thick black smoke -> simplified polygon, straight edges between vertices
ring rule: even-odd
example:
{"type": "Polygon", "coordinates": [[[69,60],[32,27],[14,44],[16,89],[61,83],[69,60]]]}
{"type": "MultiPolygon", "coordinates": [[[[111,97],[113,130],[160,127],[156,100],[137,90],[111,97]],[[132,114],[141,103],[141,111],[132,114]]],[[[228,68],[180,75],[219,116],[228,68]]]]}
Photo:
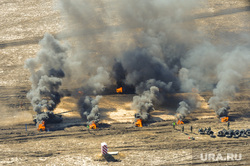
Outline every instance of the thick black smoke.
{"type": "Polygon", "coordinates": [[[45,34],[43,39],[39,43],[41,46],[41,50],[37,54],[36,58],[31,58],[26,61],[25,67],[29,69],[31,74],[30,80],[32,83],[32,89],[28,92],[27,97],[30,100],[34,110],[38,113],[41,113],[45,109],[52,111],[60,101],[61,95],[59,92],[60,87],[62,84],[62,79],[65,75],[64,70],[64,65],[66,61],[68,47],[59,43],[53,36],[49,34],[45,34]]]}
{"type": "MultiPolygon", "coordinates": [[[[27,65],[32,74],[31,80],[33,85],[32,89],[28,96],[34,107],[39,113],[42,108],[48,107],[50,109],[54,108],[60,95],[58,93],[59,88],[62,83],[70,88],[81,88],[86,89],[87,94],[99,94],[107,88],[114,86],[125,86],[131,87],[139,96],[134,97],[133,106],[146,119],[151,109],[152,111],[154,101],[167,102],[163,94],[178,92],[190,92],[195,88],[198,92],[209,91],[213,91],[213,96],[209,101],[210,107],[215,110],[219,116],[227,114],[228,108],[227,102],[232,98],[239,88],[239,81],[244,73],[249,69],[249,37],[245,37],[237,46],[228,44],[227,47],[218,43],[214,44],[207,38],[197,31],[196,23],[192,16],[195,10],[200,4],[198,0],[189,0],[185,1],[177,0],[131,0],[107,1],[101,0],[97,1],[91,0],[61,0],[58,5],[65,21],[67,29],[57,37],[62,38],[68,37],[72,44],[72,48],[71,53],[68,57],[65,65],[65,60],[67,48],[60,45],[57,41],[51,40],[50,44],[43,44],[44,50],[51,50],[46,54],[52,53],[46,62],[38,58],[28,61],[27,65]],[[50,58],[55,56],[63,57],[58,59],[54,58],[56,62],[52,64],[50,58]],[[64,81],[60,80],[65,74],[64,81]],[[37,70],[40,64],[42,68],[37,70]]],[[[187,103],[181,102],[180,107],[177,111],[192,109],[197,103],[183,100],[187,103]]],[[[54,38],[45,36],[44,42],[48,38],[54,38]]],[[[184,115],[190,111],[184,111],[184,115]]]]}
{"type": "Polygon", "coordinates": [[[177,2],[173,0],[163,1],[158,0],[152,1],[146,0],[132,1],[134,0],[124,1],[113,1],[61,0],[59,6],[68,26],[68,33],[73,39],[77,41],[75,55],[70,58],[72,62],[77,62],[72,68],[74,80],[81,80],[85,86],[87,85],[94,89],[96,93],[99,93],[112,84],[117,84],[117,87],[124,86],[132,86],[134,89],[142,83],[152,79],[163,82],[166,84],[172,84],[172,91],[178,91],[179,87],[179,80],[176,76],[181,65],[181,58],[185,57],[185,53],[196,43],[196,33],[190,19],[190,14],[194,8],[198,4],[196,0],[191,0],[187,2],[177,2]],[[98,71],[96,76],[97,67],[104,72],[98,71]],[[98,80],[93,78],[98,77],[98,80]]]}
{"type": "Polygon", "coordinates": [[[91,124],[92,122],[96,123],[99,122],[100,115],[98,105],[99,102],[102,97],[103,96],[96,96],[96,98],[94,99],[88,96],[84,96],[83,98],[82,96],[78,102],[78,109],[80,112],[80,114],[84,120],[86,120],[88,124],[91,124]]]}
{"type": "MultiPolygon", "coordinates": [[[[243,74],[248,68],[249,61],[248,56],[249,48],[246,43],[244,46],[239,42],[240,47],[234,46],[226,47],[217,43],[214,44],[202,34],[198,32],[195,21],[192,17],[193,11],[201,5],[198,0],[178,1],[180,0],[130,0],[110,1],[62,0],[61,5],[62,13],[65,17],[69,27],[69,34],[75,38],[80,44],[77,53],[73,59],[85,64],[88,59],[88,65],[81,65],[74,67],[83,75],[89,75],[89,78],[99,78],[84,82],[96,89],[96,94],[112,84],[117,84],[117,87],[124,86],[132,86],[137,94],[142,94],[153,86],[159,87],[159,93],[180,92],[192,92],[193,88],[199,92],[213,90],[214,96],[209,102],[211,108],[215,110],[218,115],[218,110],[226,110],[221,108],[229,108],[224,104],[229,98],[233,96],[237,89],[239,80],[242,76],[236,77],[233,73],[243,74]],[[232,66],[242,63],[243,65],[238,69],[232,66]],[[96,72],[97,68],[103,72],[98,72],[96,77],[96,72]],[[238,58],[237,61],[231,61],[232,58],[238,58]]],[[[249,43],[247,36],[243,42],[249,43]]]]}

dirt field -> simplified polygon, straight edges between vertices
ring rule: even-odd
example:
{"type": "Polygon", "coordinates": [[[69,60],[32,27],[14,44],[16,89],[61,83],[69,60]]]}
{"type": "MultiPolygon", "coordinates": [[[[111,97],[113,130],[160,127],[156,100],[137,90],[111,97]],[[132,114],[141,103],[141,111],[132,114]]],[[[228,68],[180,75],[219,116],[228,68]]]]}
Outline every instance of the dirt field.
{"type": "MultiPolygon", "coordinates": [[[[152,120],[142,128],[135,128],[133,123],[135,111],[130,109],[133,94],[104,95],[100,102],[101,116],[101,121],[97,130],[88,130],[85,123],[81,120],[76,108],[76,99],[72,97],[64,97],[54,112],[63,115],[64,119],[63,123],[50,126],[48,132],[38,132],[32,120],[33,110],[26,96],[30,88],[29,73],[24,67],[25,59],[34,57],[39,49],[38,42],[46,32],[56,35],[63,31],[63,23],[58,12],[54,8],[52,0],[1,0],[0,5],[0,54],[1,58],[0,67],[0,165],[250,165],[250,137],[230,138],[213,137],[198,134],[198,128],[211,127],[213,131],[217,132],[223,128],[227,128],[226,123],[220,123],[213,111],[206,108],[207,101],[212,96],[212,92],[204,92],[200,94],[204,108],[192,111],[184,125],[185,130],[182,134],[180,125],[173,131],[172,124],[176,108],[157,108],[152,114],[152,120]],[[241,161],[201,161],[201,156],[207,153],[220,154],[226,158],[228,153],[241,154],[241,161]],[[110,151],[118,151],[119,154],[105,159],[100,154],[100,146],[101,142],[106,142],[110,151]],[[193,134],[189,129],[192,124],[193,134]],[[188,139],[193,136],[195,140],[188,139]],[[27,132],[24,125],[27,124],[27,132]]],[[[215,42],[238,42],[237,37],[223,41],[219,36],[225,36],[229,34],[250,33],[250,5],[248,0],[209,0],[207,6],[194,12],[194,19],[200,29],[215,42]]],[[[230,102],[230,129],[245,129],[250,128],[250,72],[247,72],[241,82],[240,89],[234,100],[230,102]]],[[[177,95],[188,96],[188,94],[174,94],[177,95]]]]}

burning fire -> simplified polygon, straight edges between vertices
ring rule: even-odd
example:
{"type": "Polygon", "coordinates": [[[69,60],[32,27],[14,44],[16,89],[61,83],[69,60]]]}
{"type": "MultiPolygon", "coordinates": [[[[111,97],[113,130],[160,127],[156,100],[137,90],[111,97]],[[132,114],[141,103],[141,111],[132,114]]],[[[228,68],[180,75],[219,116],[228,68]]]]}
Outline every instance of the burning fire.
{"type": "Polygon", "coordinates": [[[123,91],[122,87],[118,88],[116,90],[117,93],[122,93],[123,91]]]}
{"type": "Polygon", "coordinates": [[[142,124],[142,119],[137,119],[137,122],[135,124],[136,127],[143,127],[142,124]]]}
{"type": "Polygon", "coordinates": [[[229,118],[230,117],[221,117],[220,120],[221,118],[221,122],[227,122],[229,118]]]}
{"type": "Polygon", "coordinates": [[[84,94],[83,91],[78,91],[78,94],[83,95],[84,94]]]}
{"type": "Polygon", "coordinates": [[[42,121],[42,123],[38,125],[38,126],[37,130],[40,131],[45,131],[45,121],[42,121]]]}
{"type": "Polygon", "coordinates": [[[97,129],[95,122],[92,121],[92,124],[89,125],[89,129],[97,129]]]}
{"type": "Polygon", "coordinates": [[[177,125],[184,124],[184,122],[180,120],[178,120],[177,125]]]}

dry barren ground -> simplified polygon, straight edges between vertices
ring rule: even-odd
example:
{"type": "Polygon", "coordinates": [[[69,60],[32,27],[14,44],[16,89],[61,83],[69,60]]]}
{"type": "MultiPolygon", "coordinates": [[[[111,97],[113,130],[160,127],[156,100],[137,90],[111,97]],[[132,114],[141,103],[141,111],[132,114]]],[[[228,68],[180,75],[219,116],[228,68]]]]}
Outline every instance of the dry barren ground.
{"type": "MultiPolygon", "coordinates": [[[[38,132],[32,122],[32,117],[34,113],[25,95],[30,90],[29,75],[27,70],[23,68],[26,59],[35,56],[39,49],[38,42],[46,31],[56,35],[63,31],[63,24],[60,19],[59,13],[53,9],[53,0],[1,0],[0,5],[0,81],[0,100],[1,112],[0,123],[0,165],[193,165],[250,165],[250,137],[244,138],[214,138],[204,135],[199,135],[197,131],[200,127],[210,127],[216,132],[226,127],[226,124],[219,122],[213,111],[206,108],[195,110],[190,114],[185,125],[185,132],[181,133],[179,125],[174,131],[171,125],[174,118],[174,111],[173,107],[157,108],[152,114],[153,120],[142,128],[135,128],[133,124],[134,111],[130,107],[133,95],[127,95],[121,94],[104,96],[100,103],[102,121],[97,130],[88,130],[76,110],[76,99],[66,96],[54,112],[63,114],[64,122],[58,125],[50,126],[50,132],[38,132]],[[242,154],[241,161],[202,161],[200,155],[207,153],[220,154],[225,158],[227,153],[242,154]],[[107,142],[110,151],[118,151],[119,155],[104,159],[100,154],[100,142],[107,142]],[[195,128],[193,134],[188,130],[191,125],[195,128]],[[187,139],[194,136],[195,140],[187,139]],[[24,128],[27,123],[27,132],[24,128]]],[[[243,0],[210,0],[206,6],[194,12],[194,19],[200,29],[215,42],[238,42],[237,37],[221,41],[220,35],[225,39],[228,34],[249,33],[250,9],[249,1],[243,0]]],[[[230,117],[232,129],[243,129],[250,128],[250,73],[245,73],[244,79],[240,80],[241,84],[240,91],[236,94],[236,98],[231,103],[230,117]]],[[[205,108],[207,102],[212,92],[204,92],[200,94],[205,108]]],[[[176,96],[187,96],[187,94],[176,94],[176,96]]],[[[102,0],[106,3],[111,3],[111,0],[102,0]]]]}

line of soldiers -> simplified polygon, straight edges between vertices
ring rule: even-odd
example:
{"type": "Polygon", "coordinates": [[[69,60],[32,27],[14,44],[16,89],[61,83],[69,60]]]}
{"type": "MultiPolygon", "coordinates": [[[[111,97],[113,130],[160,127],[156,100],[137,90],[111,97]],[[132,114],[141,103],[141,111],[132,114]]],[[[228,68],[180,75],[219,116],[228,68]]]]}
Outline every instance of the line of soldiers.
{"type": "MultiPolygon", "coordinates": [[[[174,131],[175,129],[176,123],[174,122],[172,124],[173,126],[174,131]]],[[[184,131],[184,125],[182,125],[181,130],[183,133],[184,131]]],[[[229,131],[230,122],[227,122],[227,125],[229,131]]],[[[192,124],[190,127],[191,134],[193,130],[192,124]]],[[[209,128],[211,129],[210,126],[209,128]]]]}

